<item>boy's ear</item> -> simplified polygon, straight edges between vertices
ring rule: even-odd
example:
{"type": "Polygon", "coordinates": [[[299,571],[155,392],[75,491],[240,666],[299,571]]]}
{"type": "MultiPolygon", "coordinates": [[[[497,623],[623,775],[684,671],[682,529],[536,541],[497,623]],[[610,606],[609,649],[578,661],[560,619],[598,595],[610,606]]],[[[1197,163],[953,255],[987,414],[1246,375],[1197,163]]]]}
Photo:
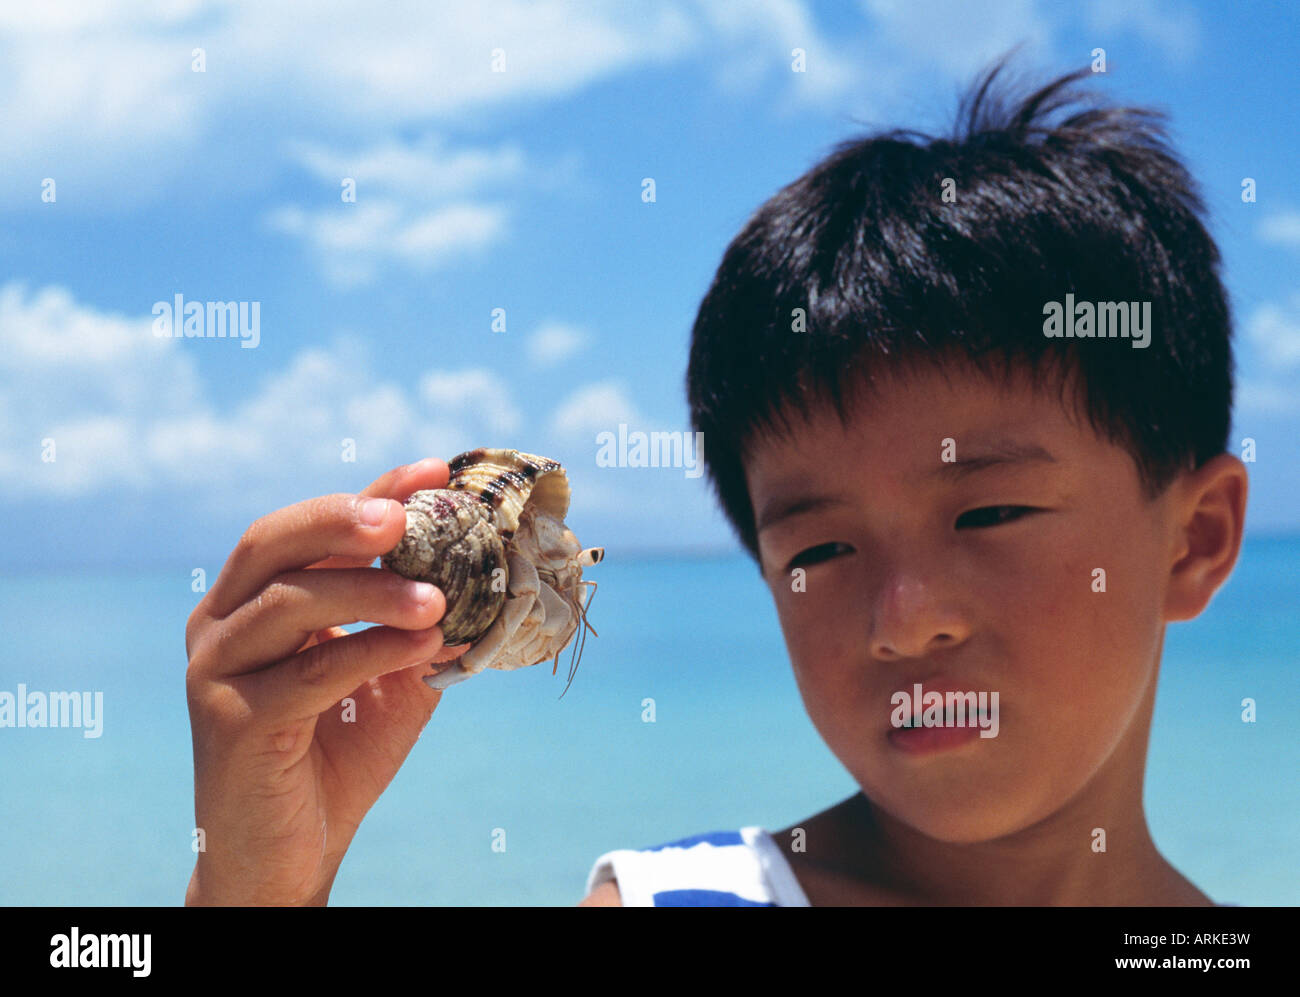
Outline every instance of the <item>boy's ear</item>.
{"type": "Polygon", "coordinates": [[[1243,533],[1248,484],[1246,468],[1238,458],[1224,452],[1182,479],[1173,497],[1176,535],[1176,547],[1166,595],[1165,618],[1171,622],[1191,619],[1199,615],[1232,570],[1238,555],[1243,533]]]}

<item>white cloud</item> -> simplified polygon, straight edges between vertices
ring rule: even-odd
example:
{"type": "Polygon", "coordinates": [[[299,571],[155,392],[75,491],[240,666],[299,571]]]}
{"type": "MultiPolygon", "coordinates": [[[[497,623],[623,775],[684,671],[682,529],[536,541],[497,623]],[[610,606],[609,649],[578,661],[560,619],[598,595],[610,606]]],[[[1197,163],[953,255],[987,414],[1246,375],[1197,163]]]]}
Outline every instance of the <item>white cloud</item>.
{"type": "MultiPolygon", "coordinates": [[[[110,3],[89,1],[5,6],[0,22],[5,84],[0,99],[0,132],[24,139],[0,145],[0,174],[51,177],[88,206],[122,209],[161,195],[171,181],[194,187],[194,169],[223,174],[234,189],[246,188],[249,174],[267,173],[284,149],[267,136],[318,136],[323,132],[386,135],[429,121],[452,121],[498,107],[563,98],[595,82],[641,65],[679,57],[701,44],[699,24],[675,7],[617,2],[575,5],[562,0],[496,0],[492,5],[402,0],[385,6],[382,18],[364,0],[317,0],[307,17],[296,6],[249,0],[110,3]],[[198,151],[215,143],[240,154],[203,158],[198,151]],[[206,71],[191,71],[194,48],[205,50],[206,71]],[[492,72],[493,50],[504,52],[505,72],[492,72]],[[148,177],[149,183],[123,182],[123,177],[148,177]]],[[[23,184],[8,184],[0,193],[11,204],[30,204],[35,198],[23,184]]],[[[401,170],[401,156],[371,164],[401,170]]]]}
{"type": "Polygon", "coordinates": [[[412,203],[428,202],[435,203],[520,177],[528,166],[522,150],[513,144],[505,144],[493,149],[456,149],[448,147],[438,136],[430,134],[409,143],[389,140],[348,153],[335,150],[315,142],[292,142],[289,147],[293,157],[318,178],[337,188],[345,176],[356,180],[359,197],[363,199],[376,190],[412,203]]]}
{"type": "Polygon", "coordinates": [[[408,144],[392,140],[351,152],[336,151],[318,143],[290,142],[291,153],[302,166],[338,193],[329,206],[309,210],[293,204],[269,212],[265,218],[269,229],[301,239],[315,253],[329,279],[348,288],[372,282],[386,262],[397,261],[419,271],[429,271],[468,254],[479,253],[504,239],[511,211],[506,206],[468,197],[481,188],[518,177],[525,169],[524,155],[512,145],[494,149],[448,149],[433,135],[408,144]],[[354,181],[356,201],[342,201],[344,177],[354,181]]]}
{"type": "Polygon", "coordinates": [[[444,207],[412,219],[394,234],[394,251],[412,262],[435,264],[444,261],[453,251],[468,248],[476,251],[484,249],[500,239],[503,233],[506,219],[504,210],[494,205],[459,204],[444,207]]]}
{"type": "MultiPolygon", "coordinates": [[[[496,111],[527,112],[633,71],[696,59],[722,83],[750,88],[766,75],[781,80],[788,101],[826,101],[847,92],[871,71],[853,45],[822,36],[803,0],[710,0],[701,4],[660,0],[506,0],[469,4],[454,0],[394,0],[378,15],[366,0],[317,0],[307,17],[299,6],[250,0],[48,0],[40,4],[5,5],[0,15],[4,86],[0,91],[0,133],[24,139],[0,144],[0,175],[56,178],[64,198],[87,210],[124,211],[181,191],[217,199],[248,195],[251,177],[274,177],[288,152],[304,155],[321,176],[336,173],[346,159],[329,150],[339,135],[358,136],[371,147],[351,158],[349,171],[377,178],[408,196],[432,179],[445,198],[480,176],[497,181],[520,176],[521,153],[509,145],[490,151],[454,152],[425,140],[408,149],[392,138],[415,130],[480,123],[496,111]],[[789,72],[790,49],[808,50],[808,73],[789,72]],[[195,48],[204,50],[205,72],[191,69],[195,48]]],[[[0,198],[11,207],[37,204],[30,185],[10,184],[0,187],[0,198]]]]}
{"type": "MultiPolygon", "coordinates": [[[[31,293],[23,283],[10,283],[0,288],[0,370],[27,393],[39,390],[40,405],[26,401],[21,410],[39,409],[49,413],[108,410],[131,418],[175,413],[203,400],[194,357],[176,346],[187,341],[155,337],[151,330],[152,317],[131,318],[81,307],[64,288],[47,287],[31,293]]],[[[206,347],[226,346],[231,340],[201,342],[206,347]]]]}
{"type": "Polygon", "coordinates": [[[196,503],[243,509],[273,493],[291,479],[335,480],[343,464],[344,440],[354,441],[358,463],[383,469],[426,456],[444,456],[516,431],[523,422],[507,384],[489,370],[430,371],[412,387],[384,381],[370,373],[366,345],[353,339],[299,351],[287,365],[253,384],[249,395],[223,410],[210,403],[195,360],[206,350],[239,349],[236,339],[164,339],[153,335],[150,317],[133,319],[102,312],[77,302],[64,288],[50,287],[31,292],[18,283],[0,287],[0,373],[7,388],[0,397],[6,432],[0,446],[0,495],[12,499],[43,495],[91,497],[118,487],[184,491],[196,503]],[[42,461],[43,440],[54,440],[54,462],[42,461]]]}
{"type": "Polygon", "coordinates": [[[951,77],[963,78],[985,68],[989,61],[1021,42],[1027,42],[1029,48],[1046,45],[1051,29],[1033,0],[1004,0],[974,6],[967,0],[860,0],[874,27],[873,37],[888,43],[891,61],[912,67],[937,69],[951,77]]]}
{"type": "Polygon", "coordinates": [[[1268,303],[1257,308],[1246,321],[1246,336],[1260,350],[1269,368],[1289,368],[1300,364],[1300,294],[1293,293],[1287,303],[1283,305],[1268,303]]]}
{"type": "Polygon", "coordinates": [[[734,95],[752,92],[767,78],[775,78],[787,86],[775,110],[786,115],[806,104],[823,104],[847,93],[867,78],[866,67],[852,45],[835,44],[818,30],[808,5],[798,0],[750,0],[744,4],[729,0],[708,0],[699,6],[711,34],[720,40],[715,57],[714,81],[723,93],[734,95]],[[793,49],[804,50],[805,70],[798,74],[792,70],[793,49]]]}
{"type": "MultiPolygon", "coordinates": [[[[148,198],[159,179],[175,172],[203,135],[204,90],[188,79],[190,46],[177,37],[165,40],[141,28],[161,25],[160,13],[138,4],[136,19],[95,4],[80,14],[72,10],[78,3],[7,6],[0,24],[0,51],[4,51],[4,85],[0,93],[0,130],[9,135],[23,135],[23,142],[5,142],[0,149],[0,172],[10,176],[53,177],[60,186],[60,199],[91,205],[107,201],[123,206],[148,198]],[[152,184],[123,183],[123,177],[150,176],[152,184]]],[[[30,205],[36,198],[28,184],[6,184],[0,194],[8,204],[30,205]]]]}
{"type": "Polygon", "coordinates": [[[272,230],[300,238],[313,250],[330,279],[349,288],[372,282],[385,261],[398,261],[413,269],[427,271],[447,265],[466,253],[480,253],[505,238],[508,210],[496,205],[467,203],[446,205],[427,212],[412,213],[407,206],[388,199],[335,205],[309,212],[292,205],[269,213],[267,223],[272,230]]]}
{"type": "MultiPolygon", "coordinates": [[[[0,290],[0,342],[4,342],[5,352],[0,363],[15,369],[56,365],[95,366],[124,358],[140,340],[140,323],[105,314],[90,313],[76,307],[70,294],[62,288],[48,286],[29,299],[28,290],[23,283],[9,283],[0,290]]],[[[157,349],[166,349],[160,342],[157,349]]]]}
{"type": "Polygon", "coordinates": [[[269,461],[270,449],[263,434],[244,432],[229,419],[209,411],[198,411],[179,417],[156,421],[142,429],[146,457],[161,473],[170,468],[172,477],[183,483],[188,477],[191,483],[210,483],[214,474],[231,474],[269,461]]]}
{"type": "MultiPolygon", "coordinates": [[[[369,343],[354,337],[299,351],[273,370],[265,366],[268,353],[241,351],[235,339],[166,339],[152,336],[150,320],[101,312],[54,286],[30,291],[13,283],[0,289],[0,499],[18,505],[54,498],[75,502],[76,516],[99,517],[84,543],[91,556],[101,534],[106,546],[133,509],[166,520],[193,550],[228,551],[237,529],[277,508],[317,495],[357,489],[391,467],[427,456],[447,458],[478,445],[519,446],[564,461],[575,491],[573,525],[589,543],[727,543],[705,487],[675,470],[651,474],[599,467],[595,435],[623,424],[649,428],[624,384],[612,379],[572,390],[550,413],[524,414],[506,376],[488,367],[415,372],[397,382],[378,377],[369,369],[369,343]],[[207,352],[233,349],[233,356],[262,377],[243,377],[245,396],[216,407],[196,371],[209,367],[207,352]],[[40,460],[44,439],[55,440],[55,462],[40,460]],[[356,464],[345,462],[345,440],[355,445],[356,464]]],[[[150,537],[131,537],[143,549],[150,548],[150,537]]]]}
{"type": "MultiPolygon", "coordinates": [[[[1188,5],[1151,0],[1095,0],[1086,10],[1088,26],[1094,31],[1105,32],[1126,31],[1162,50],[1165,58],[1176,63],[1186,63],[1195,55],[1200,45],[1202,31],[1196,11],[1188,5]]],[[[1095,43],[1105,48],[1105,39],[1098,38],[1095,43]]]]}
{"type": "Polygon", "coordinates": [[[1300,411],[1300,399],[1294,390],[1255,380],[1247,380],[1239,383],[1236,387],[1234,408],[1241,413],[1254,413],[1262,415],[1286,415],[1300,411]]]}
{"type": "Polygon", "coordinates": [[[644,421],[620,382],[611,380],[588,385],[575,390],[557,406],[552,418],[551,431],[559,436],[571,439],[590,437],[591,441],[602,431],[616,431],[619,423],[638,425],[644,421]]]}
{"type": "MultiPolygon", "coordinates": [[[[38,451],[35,438],[27,438],[30,458],[26,463],[31,489],[62,497],[91,493],[102,489],[106,481],[142,485],[147,481],[147,472],[135,451],[133,428],[129,419],[105,414],[48,423],[38,451]],[[45,448],[47,439],[52,446],[47,462],[45,448]],[[111,464],[111,476],[102,473],[111,464]]],[[[14,454],[15,461],[22,455],[14,454]]]]}
{"type": "Polygon", "coordinates": [[[1245,338],[1261,356],[1259,368],[1265,372],[1263,377],[1239,379],[1236,389],[1236,407],[1243,411],[1266,415],[1286,415],[1300,412],[1300,398],[1293,385],[1279,380],[1300,365],[1300,293],[1293,293],[1285,303],[1266,303],[1256,308],[1243,323],[1245,338]]]}
{"type": "Polygon", "coordinates": [[[1300,211],[1291,210],[1272,214],[1261,222],[1258,229],[1258,237],[1266,243],[1271,244],[1300,247],[1300,211]]]}
{"type": "Polygon", "coordinates": [[[559,322],[546,322],[536,330],[529,339],[527,346],[529,357],[534,364],[543,367],[553,366],[571,357],[588,344],[588,337],[578,328],[559,322]]]}
{"type": "Polygon", "coordinates": [[[514,395],[509,384],[490,370],[480,368],[457,371],[429,371],[420,381],[419,389],[421,398],[433,408],[436,413],[450,417],[468,415],[492,434],[503,435],[516,432],[522,423],[522,416],[513,402],[514,395]]]}

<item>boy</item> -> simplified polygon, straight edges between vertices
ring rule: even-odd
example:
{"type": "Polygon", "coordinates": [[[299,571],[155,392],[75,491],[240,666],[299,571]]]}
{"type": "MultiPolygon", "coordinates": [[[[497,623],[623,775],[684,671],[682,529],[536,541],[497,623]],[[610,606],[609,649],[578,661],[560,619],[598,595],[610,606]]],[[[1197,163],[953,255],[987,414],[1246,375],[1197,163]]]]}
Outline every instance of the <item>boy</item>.
{"type": "MultiPolygon", "coordinates": [[[[849,143],[765,204],[728,249],[695,324],[688,378],[692,417],[721,504],[772,592],[803,702],[820,734],[862,788],[855,796],[774,835],[754,826],[599,858],[582,905],[946,904],[1191,905],[1212,903],[1154,848],[1141,806],[1145,758],[1165,623],[1197,616],[1230,572],[1240,547],[1247,487],[1244,465],[1226,452],[1231,403],[1230,321],[1215,247],[1197,217],[1203,211],[1192,183],[1144,112],[1087,110],[1050,129],[1045,118],[1068,103],[1072,73],[1002,113],[989,95],[996,66],[968,102],[964,135],[923,145],[905,132],[849,143]]],[[[437,631],[443,598],[368,565],[402,535],[401,498],[447,481],[443,462],[428,461],[384,475],[359,498],[327,496],[274,513],[251,526],[187,627],[198,824],[208,831],[186,898],[189,903],[322,903],[357,825],[399,767],[441,695],[421,684],[422,663],[454,658],[437,631]],[[385,719],[381,737],[359,744],[334,707],[346,695],[385,719]],[[350,636],[335,625],[361,619],[387,624],[350,636]]]]}
{"type": "Polygon", "coordinates": [[[1141,808],[1145,759],[1165,622],[1196,617],[1231,570],[1240,545],[1247,488],[1244,465],[1227,453],[1232,380],[1229,313],[1195,189],[1145,112],[1086,110],[1051,130],[1045,121],[1088,69],[1057,80],[1006,114],[989,97],[997,66],[966,104],[965,134],[948,143],[901,132],[849,143],[763,205],[728,249],[695,323],[687,382],[693,420],[720,503],[771,590],[805,708],[822,737],[863,790],[835,807],[770,836],[760,827],[600,858],[588,879],[589,903],[658,904],[1211,904],[1157,852],[1141,808]],[[916,724],[926,693],[944,694],[928,723],[916,724]],[[963,705],[979,715],[961,725],[963,705]]]}

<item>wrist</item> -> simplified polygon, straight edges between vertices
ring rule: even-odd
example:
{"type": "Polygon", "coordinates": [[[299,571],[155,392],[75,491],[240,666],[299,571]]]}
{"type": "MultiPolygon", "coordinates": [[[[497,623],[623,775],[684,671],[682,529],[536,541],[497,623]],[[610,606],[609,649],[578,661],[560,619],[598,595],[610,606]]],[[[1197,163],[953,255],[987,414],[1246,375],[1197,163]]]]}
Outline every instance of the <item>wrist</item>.
{"type": "Polygon", "coordinates": [[[301,895],[291,898],[250,895],[232,895],[227,891],[212,887],[219,879],[210,874],[205,878],[201,875],[200,864],[197,862],[188,884],[183,905],[190,907],[215,906],[282,906],[286,907],[301,906],[327,906],[336,869],[328,877],[315,892],[305,897],[301,895]]]}

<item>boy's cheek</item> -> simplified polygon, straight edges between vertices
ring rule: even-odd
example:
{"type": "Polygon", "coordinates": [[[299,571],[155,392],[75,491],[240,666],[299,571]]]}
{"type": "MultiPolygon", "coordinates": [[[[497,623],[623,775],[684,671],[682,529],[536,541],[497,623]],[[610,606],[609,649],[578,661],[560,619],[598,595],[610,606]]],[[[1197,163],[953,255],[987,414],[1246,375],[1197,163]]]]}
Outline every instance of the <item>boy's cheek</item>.
{"type": "MultiPolygon", "coordinates": [[[[805,614],[797,612],[783,612],[779,614],[787,650],[796,675],[811,674],[814,670],[823,675],[831,673],[844,662],[853,658],[854,628],[841,622],[839,627],[822,626],[807,618],[805,614]]],[[[865,640],[859,643],[865,649],[865,640]]]]}
{"type": "Polygon", "coordinates": [[[1016,620],[1031,627],[1060,626],[1090,613],[1093,588],[1105,585],[1105,576],[1094,571],[1113,559],[1099,549],[1096,541],[1073,530],[1043,531],[1024,544],[1009,545],[996,560],[986,564],[974,589],[989,617],[1016,620]]]}
{"type": "Polygon", "coordinates": [[[842,695],[843,690],[861,689],[861,669],[869,667],[871,662],[867,640],[865,623],[859,624],[856,617],[846,620],[844,615],[821,617],[810,602],[778,606],[778,614],[791,667],[802,696],[811,705],[825,695],[842,695]]]}
{"type": "Polygon", "coordinates": [[[845,591],[844,586],[828,582],[824,573],[799,575],[788,579],[779,577],[770,585],[774,606],[788,644],[796,641],[801,644],[814,637],[826,637],[833,631],[851,628],[860,611],[865,612],[868,607],[855,601],[853,593],[845,591]]]}

